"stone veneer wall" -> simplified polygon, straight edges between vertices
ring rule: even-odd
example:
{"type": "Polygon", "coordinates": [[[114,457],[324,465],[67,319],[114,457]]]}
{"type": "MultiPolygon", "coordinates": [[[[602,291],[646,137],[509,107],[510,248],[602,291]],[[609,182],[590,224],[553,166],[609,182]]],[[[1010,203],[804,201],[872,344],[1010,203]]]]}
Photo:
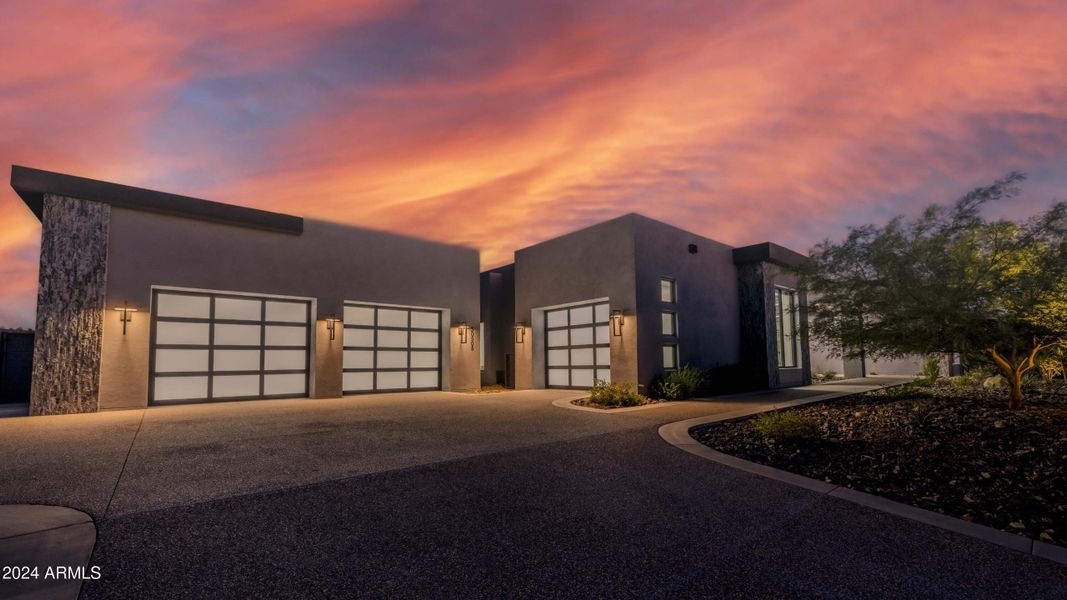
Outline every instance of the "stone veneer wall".
{"type": "Polygon", "coordinates": [[[773,338],[768,335],[768,318],[773,306],[773,298],[768,306],[768,296],[763,263],[755,262],[738,265],[738,288],[740,311],[740,345],[741,363],[744,367],[747,384],[760,388],[773,387],[778,381],[771,381],[776,367],[768,362],[776,359],[776,351],[773,338]]]}
{"type": "Polygon", "coordinates": [[[98,410],[104,301],[105,297],[110,205],[48,194],[44,199],[39,283],[30,413],[36,415],[94,412],[98,410]]]}

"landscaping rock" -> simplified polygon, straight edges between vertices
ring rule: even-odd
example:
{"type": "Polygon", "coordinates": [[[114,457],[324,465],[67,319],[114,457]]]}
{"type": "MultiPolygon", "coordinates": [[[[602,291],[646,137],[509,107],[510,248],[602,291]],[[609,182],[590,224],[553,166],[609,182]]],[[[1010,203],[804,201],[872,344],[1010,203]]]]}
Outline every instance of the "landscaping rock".
{"type": "Polygon", "coordinates": [[[985,379],[982,383],[982,387],[986,389],[1000,389],[1008,387],[1007,381],[1002,375],[995,375],[985,379]]]}
{"type": "Polygon", "coordinates": [[[770,442],[756,429],[753,419],[696,429],[693,437],[722,452],[826,482],[833,482],[911,505],[1056,544],[1065,543],[1058,531],[1067,531],[1067,438],[1062,434],[1067,417],[1067,384],[1030,384],[1022,411],[1008,410],[1005,390],[985,387],[937,386],[906,386],[788,410],[819,425],[813,438],[770,442]]]}

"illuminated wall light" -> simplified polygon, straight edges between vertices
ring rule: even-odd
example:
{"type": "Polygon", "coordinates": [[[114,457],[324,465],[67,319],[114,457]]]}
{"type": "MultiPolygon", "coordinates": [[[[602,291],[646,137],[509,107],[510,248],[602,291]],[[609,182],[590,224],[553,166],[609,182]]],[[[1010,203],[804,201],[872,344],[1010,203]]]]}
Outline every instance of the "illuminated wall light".
{"type": "Polygon", "coordinates": [[[130,308],[125,300],[122,307],[114,307],[113,310],[120,312],[120,320],[123,326],[122,334],[126,336],[127,328],[127,324],[132,321],[132,313],[137,312],[137,308],[130,308]]]}
{"type": "Polygon", "coordinates": [[[330,341],[335,340],[336,330],[336,326],[340,321],[335,314],[331,314],[326,320],[326,327],[329,333],[329,337],[330,341]]]}
{"type": "Polygon", "coordinates": [[[515,332],[515,343],[519,344],[523,344],[524,340],[526,325],[523,321],[515,324],[514,330],[515,332]]]}
{"type": "Polygon", "coordinates": [[[623,312],[618,309],[612,311],[610,318],[611,328],[612,335],[618,337],[622,335],[624,320],[623,312]]]}
{"type": "Polygon", "coordinates": [[[473,330],[470,325],[466,322],[462,322],[458,327],[459,338],[462,345],[468,343],[468,338],[471,343],[473,349],[473,330]]]}

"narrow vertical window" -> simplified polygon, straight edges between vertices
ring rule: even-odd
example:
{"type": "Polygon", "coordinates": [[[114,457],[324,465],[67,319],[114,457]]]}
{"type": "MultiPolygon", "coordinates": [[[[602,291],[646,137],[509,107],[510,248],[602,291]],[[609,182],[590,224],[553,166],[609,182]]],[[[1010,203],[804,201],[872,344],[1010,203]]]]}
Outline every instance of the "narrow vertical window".
{"type": "Polygon", "coordinates": [[[662,335],[667,336],[677,336],[677,325],[676,314],[672,312],[663,312],[661,316],[661,327],[662,335]]]}
{"type": "Polygon", "coordinates": [[[480,367],[481,371],[485,371],[485,348],[484,344],[485,336],[485,329],[484,322],[479,322],[479,334],[477,342],[479,347],[480,359],[480,367]]]}
{"type": "Polygon", "coordinates": [[[799,328],[797,291],[783,288],[776,288],[774,304],[777,345],[777,360],[779,368],[797,368],[799,361],[799,328]]]}
{"type": "Polygon", "coordinates": [[[663,362],[663,367],[665,371],[669,371],[677,369],[677,346],[673,344],[666,344],[662,346],[663,362]]]}
{"type": "Polygon", "coordinates": [[[676,303],[676,287],[675,280],[664,278],[661,281],[661,302],[666,303],[676,303]]]}

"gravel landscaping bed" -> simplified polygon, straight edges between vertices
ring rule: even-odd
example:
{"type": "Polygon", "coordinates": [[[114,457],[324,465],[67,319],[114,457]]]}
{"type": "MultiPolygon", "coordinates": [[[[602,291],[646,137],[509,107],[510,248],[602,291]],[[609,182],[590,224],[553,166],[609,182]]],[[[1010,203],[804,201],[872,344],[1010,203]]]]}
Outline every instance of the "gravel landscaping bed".
{"type": "MultiPolygon", "coordinates": [[[[1067,546],[1067,385],[1045,384],[1029,392],[1024,410],[1008,411],[1005,391],[955,386],[946,380],[932,386],[908,385],[784,411],[780,417],[798,438],[776,439],[760,432],[757,418],[715,424],[693,430],[693,437],[716,450],[748,460],[1051,543],[1067,546]]],[[[763,417],[765,430],[772,417],[763,417]]]]}

